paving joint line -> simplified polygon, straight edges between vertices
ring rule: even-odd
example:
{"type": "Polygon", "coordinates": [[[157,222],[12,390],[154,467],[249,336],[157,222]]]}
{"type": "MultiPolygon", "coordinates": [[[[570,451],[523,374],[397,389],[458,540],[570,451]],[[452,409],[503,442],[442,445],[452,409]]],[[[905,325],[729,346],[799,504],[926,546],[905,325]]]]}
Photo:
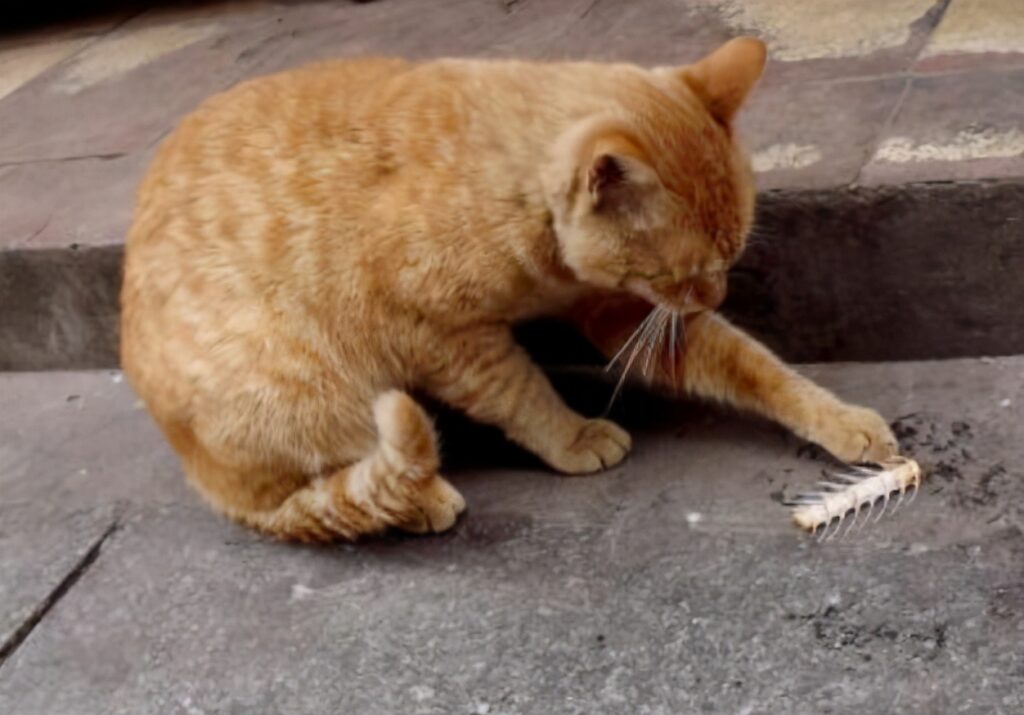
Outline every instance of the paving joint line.
{"type": "Polygon", "coordinates": [[[849,186],[855,187],[859,186],[865,169],[872,161],[903,106],[909,93],[916,75],[915,68],[929,44],[934,34],[940,27],[945,15],[954,0],[943,0],[941,6],[937,12],[937,16],[925,40],[913,58],[908,64],[902,89],[885,121],[874,138],[865,156],[849,186]]]}
{"type": "Polygon", "coordinates": [[[913,76],[907,76],[899,95],[884,122],[866,151],[862,162],[849,186],[856,187],[861,186],[861,181],[865,168],[871,163],[885,139],[888,132],[894,123],[908,96],[913,82],[913,76]]]}
{"type": "Polygon", "coordinates": [[[104,544],[120,527],[120,521],[116,518],[98,538],[90,548],[61,581],[33,611],[23,623],[0,646],[0,670],[7,661],[28,638],[32,632],[43,620],[46,616],[70,591],[97,560],[104,544]]]}
{"type": "Polygon", "coordinates": [[[921,46],[910,64],[911,72],[922,58],[935,34],[940,28],[949,7],[953,4],[954,0],[945,0],[937,12],[937,16],[933,25],[928,33],[928,36],[921,46]]]}

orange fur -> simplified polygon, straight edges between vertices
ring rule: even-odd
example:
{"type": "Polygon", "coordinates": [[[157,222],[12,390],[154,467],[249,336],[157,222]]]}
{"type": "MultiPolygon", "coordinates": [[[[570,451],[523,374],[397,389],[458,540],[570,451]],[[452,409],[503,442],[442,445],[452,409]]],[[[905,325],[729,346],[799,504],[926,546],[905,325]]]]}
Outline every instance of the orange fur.
{"type": "Polygon", "coordinates": [[[637,324],[637,315],[657,302],[689,317],[691,341],[679,374],[688,390],[756,409],[850,460],[889,447],[892,435],[875,413],[848,407],[779,364],[768,352],[709,313],[724,297],[726,271],[739,255],[753,215],[754,193],[748,162],[730,127],[731,118],[762,72],[763,45],[741,38],[691,68],[646,70],[629,65],[448,60],[417,64],[387,58],[329,62],[254,80],[208,100],[165,141],[144,181],[128,240],[123,291],[122,360],[126,373],[180,457],[190,481],[220,512],[281,538],[321,540],[375,533],[391,525],[414,531],[445,529],[465,506],[457,492],[437,474],[438,460],[430,421],[404,391],[418,388],[491,424],[562,472],[585,474],[619,462],[631,446],[628,434],[609,421],[584,418],[569,409],[511,337],[510,325],[533,316],[571,313],[600,348],[613,352],[637,324]]]}

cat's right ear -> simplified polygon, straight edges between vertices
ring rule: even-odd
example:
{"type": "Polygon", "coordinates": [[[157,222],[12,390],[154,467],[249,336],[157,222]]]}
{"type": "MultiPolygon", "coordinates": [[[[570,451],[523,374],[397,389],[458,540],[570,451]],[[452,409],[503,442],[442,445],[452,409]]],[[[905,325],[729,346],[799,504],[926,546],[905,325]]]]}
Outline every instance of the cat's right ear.
{"type": "Polygon", "coordinates": [[[766,45],[760,40],[752,37],[740,37],[729,41],[693,65],[682,70],[682,78],[703,101],[711,113],[719,122],[728,125],[732,120],[762,75],[767,59],[766,45]]]}

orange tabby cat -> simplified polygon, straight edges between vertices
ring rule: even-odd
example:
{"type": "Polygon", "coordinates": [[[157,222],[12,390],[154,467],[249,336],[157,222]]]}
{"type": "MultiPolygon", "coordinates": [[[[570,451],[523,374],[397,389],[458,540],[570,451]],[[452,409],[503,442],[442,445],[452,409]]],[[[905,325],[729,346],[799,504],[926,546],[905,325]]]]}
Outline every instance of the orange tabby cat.
{"type": "Polygon", "coordinates": [[[658,379],[672,387],[758,411],[846,460],[884,457],[896,451],[892,433],[876,412],[847,405],[782,365],[773,355],[712,312],[724,297],[726,269],[739,257],[753,215],[754,191],[748,160],[734,138],[732,119],[764,68],[763,43],[745,38],[732,41],[693,66],[647,70],[632,65],[451,60],[421,63],[379,59],[324,63],[251,81],[207,101],[164,143],[143,184],[128,242],[123,293],[122,356],[125,371],[180,457],[191,483],[222,513],[282,539],[321,540],[380,532],[390,526],[416,532],[445,530],[465,507],[462,497],[441,475],[432,423],[405,391],[418,388],[493,426],[562,473],[590,473],[618,463],[630,449],[630,435],[611,422],[570,411],[511,335],[511,324],[539,315],[566,315],[611,356],[655,303],[686,317],[687,350],[665,350],[659,358],[658,379]]]}

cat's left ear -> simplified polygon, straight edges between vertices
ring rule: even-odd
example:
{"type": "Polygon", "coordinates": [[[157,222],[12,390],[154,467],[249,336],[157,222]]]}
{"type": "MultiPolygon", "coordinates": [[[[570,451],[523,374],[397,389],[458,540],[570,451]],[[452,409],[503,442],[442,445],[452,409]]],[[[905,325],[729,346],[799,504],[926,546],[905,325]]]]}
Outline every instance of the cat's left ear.
{"type": "Polygon", "coordinates": [[[713,116],[723,124],[730,123],[763,73],[767,58],[766,46],[761,40],[751,37],[740,37],[729,41],[698,62],[682,70],[682,78],[704,102],[713,116]]]}
{"type": "Polygon", "coordinates": [[[598,142],[586,172],[586,187],[595,210],[609,210],[640,209],[648,196],[660,183],[656,172],[631,145],[618,142],[598,142]]]}

